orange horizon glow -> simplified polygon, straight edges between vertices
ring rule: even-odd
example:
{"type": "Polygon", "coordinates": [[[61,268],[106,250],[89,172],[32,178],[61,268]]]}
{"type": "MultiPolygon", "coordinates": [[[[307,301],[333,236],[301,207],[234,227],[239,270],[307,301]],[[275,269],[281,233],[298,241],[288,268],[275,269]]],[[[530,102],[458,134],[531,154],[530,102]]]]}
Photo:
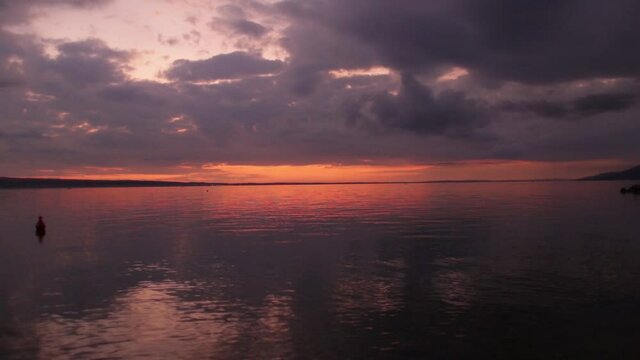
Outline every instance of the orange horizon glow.
{"type": "Polygon", "coordinates": [[[37,173],[27,174],[21,177],[93,180],[136,180],[237,183],[308,182],[399,182],[457,180],[504,180],[573,179],[608,171],[621,170],[637,164],[628,161],[616,159],[558,162],[512,161],[496,160],[469,161],[434,164],[375,164],[353,165],[328,164],[290,165],[242,165],[221,163],[189,164],[153,169],[144,168],[106,167],[90,166],[68,169],[40,169],[37,173]]]}

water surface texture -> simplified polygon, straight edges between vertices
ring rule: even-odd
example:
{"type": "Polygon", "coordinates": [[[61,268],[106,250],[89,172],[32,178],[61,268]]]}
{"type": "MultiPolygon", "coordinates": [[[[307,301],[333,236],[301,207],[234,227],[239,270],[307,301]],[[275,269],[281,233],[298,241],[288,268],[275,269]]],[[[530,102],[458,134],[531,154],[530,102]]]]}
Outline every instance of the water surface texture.
{"type": "Polygon", "coordinates": [[[494,183],[156,188],[0,190],[0,359],[371,359],[375,358],[442,359],[634,359],[640,356],[640,196],[618,194],[623,183],[553,182],[545,183],[494,183]],[[47,224],[47,233],[40,243],[33,228],[39,214],[47,224]]]}

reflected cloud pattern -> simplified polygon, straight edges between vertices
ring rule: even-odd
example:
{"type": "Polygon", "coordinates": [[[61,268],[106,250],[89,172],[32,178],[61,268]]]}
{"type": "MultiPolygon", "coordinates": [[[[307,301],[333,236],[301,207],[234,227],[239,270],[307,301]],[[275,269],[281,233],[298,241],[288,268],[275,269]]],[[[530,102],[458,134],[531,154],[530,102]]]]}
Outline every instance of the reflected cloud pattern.
{"type": "Polygon", "coordinates": [[[385,358],[474,358],[479,352],[498,358],[543,358],[552,354],[590,359],[615,342],[614,356],[638,355],[633,329],[640,310],[640,295],[636,286],[640,270],[636,197],[616,196],[617,183],[536,183],[424,184],[174,188],[12,190],[0,191],[0,273],[0,356],[7,359],[118,358],[192,359],[385,358]],[[47,222],[46,242],[33,241],[33,213],[41,213],[47,222]],[[593,326],[598,322],[607,334],[593,326]]]}

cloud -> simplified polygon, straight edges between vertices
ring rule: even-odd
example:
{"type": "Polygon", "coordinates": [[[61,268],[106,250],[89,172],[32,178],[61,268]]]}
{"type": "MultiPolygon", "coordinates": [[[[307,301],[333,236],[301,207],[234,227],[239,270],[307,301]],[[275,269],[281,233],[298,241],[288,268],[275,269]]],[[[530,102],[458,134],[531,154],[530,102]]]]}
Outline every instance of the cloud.
{"type": "Polygon", "coordinates": [[[251,76],[275,73],[281,70],[285,64],[282,61],[265,59],[259,56],[245,52],[238,51],[232,53],[217,55],[205,60],[198,60],[194,61],[186,60],[178,60],[173,63],[171,68],[166,71],[165,75],[168,79],[176,81],[205,81],[229,79],[233,79],[251,76]]]}
{"type": "Polygon", "coordinates": [[[600,94],[593,94],[579,97],[573,100],[564,102],[558,101],[541,100],[516,102],[510,101],[505,102],[500,106],[503,110],[528,113],[543,117],[563,119],[579,119],[611,112],[621,112],[635,105],[638,96],[630,93],[602,93],[600,94]]]}
{"type": "Polygon", "coordinates": [[[62,56],[72,57],[76,57],[112,59],[126,60],[130,56],[128,52],[115,50],[109,47],[100,39],[93,38],[88,40],[70,42],[66,42],[59,45],[58,48],[62,56]]]}
{"type": "Polygon", "coordinates": [[[78,8],[92,8],[106,5],[113,0],[30,0],[24,1],[4,0],[0,0],[0,24],[15,24],[25,22],[31,19],[33,8],[43,7],[64,6],[78,8]]]}
{"type": "Polygon", "coordinates": [[[500,108],[507,111],[530,113],[543,117],[554,118],[565,118],[570,116],[570,110],[567,104],[545,100],[537,100],[535,101],[520,101],[522,102],[507,101],[501,104],[500,108]]]}
{"type": "Polygon", "coordinates": [[[266,34],[269,30],[265,27],[255,22],[249,20],[243,19],[238,19],[234,20],[227,21],[227,25],[234,33],[258,38],[266,34]]]}
{"type": "Polygon", "coordinates": [[[131,56],[129,52],[114,50],[110,48],[102,41],[98,39],[88,39],[82,41],[62,43],[58,47],[59,55],[53,59],[47,59],[43,61],[42,70],[48,70],[73,86],[82,87],[90,84],[120,82],[126,78],[124,71],[131,56]]]}
{"type": "MultiPolygon", "coordinates": [[[[174,46],[180,43],[180,39],[176,37],[165,37],[161,34],[158,34],[158,35],[157,39],[160,44],[170,46],[174,46]]],[[[187,34],[185,35],[189,35],[190,36],[191,35],[187,34]]]]}
{"type": "Polygon", "coordinates": [[[247,18],[247,15],[243,8],[239,6],[230,4],[218,6],[217,11],[220,16],[214,17],[208,25],[215,30],[223,30],[233,35],[244,36],[251,38],[260,38],[270,31],[268,28],[254,21],[247,18]]]}
{"type": "Polygon", "coordinates": [[[21,86],[25,84],[27,75],[27,66],[31,59],[32,54],[37,54],[41,51],[39,46],[35,45],[32,38],[28,36],[14,34],[0,29],[0,36],[3,40],[0,44],[0,88],[21,86]]]}
{"type": "MultiPolygon", "coordinates": [[[[640,49],[633,45],[640,42],[640,30],[635,16],[640,10],[640,3],[633,0],[621,0],[614,3],[596,0],[553,2],[548,1],[468,0],[404,1],[401,5],[391,6],[387,0],[311,0],[302,2],[286,1],[277,6],[292,19],[291,36],[317,28],[332,33],[335,41],[321,42],[314,53],[336,54],[326,44],[337,46],[351,42],[371,48],[374,52],[376,61],[400,71],[429,72],[441,66],[459,66],[492,79],[537,84],[554,83],[594,77],[640,76],[640,49]]],[[[372,58],[360,58],[361,63],[367,63],[372,58]]],[[[343,59],[338,55],[334,63],[338,64],[343,59]]],[[[305,56],[294,49],[294,56],[305,56]]],[[[315,43],[312,36],[308,42],[315,43]]]]}
{"type": "Polygon", "coordinates": [[[455,137],[468,137],[487,124],[488,111],[483,104],[467,98],[463,92],[449,90],[436,95],[432,90],[415,79],[412,75],[406,73],[402,75],[400,92],[396,95],[385,92],[375,94],[368,100],[356,105],[359,109],[347,109],[351,121],[364,121],[368,126],[377,125],[390,129],[399,129],[410,132],[427,135],[441,135],[455,137]]]}
{"type": "Polygon", "coordinates": [[[637,96],[633,94],[621,93],[612,93],[606,94],[597,94],[586,96],[576,99],[573,103],[576,112],[583,116],[590,116],[607,112],[620,112],[625,110],[632,106],[636,103],[637,96]]]}

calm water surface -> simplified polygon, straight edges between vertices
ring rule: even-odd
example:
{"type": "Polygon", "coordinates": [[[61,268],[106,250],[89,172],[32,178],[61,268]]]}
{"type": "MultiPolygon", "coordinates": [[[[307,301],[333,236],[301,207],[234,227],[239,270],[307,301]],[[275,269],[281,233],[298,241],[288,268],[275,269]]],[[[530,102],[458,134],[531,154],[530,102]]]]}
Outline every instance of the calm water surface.
{"type": "Polygon", "coordinates": [[[422,359],[640,359],[640,196],[619,195],[620,183],[539,183],[292,186],[181,188],[0,190],[0,359],[349,359],[397,358],[422,359]],[[40,243],[34,234],[34,223],[40,213],[48,224],[47,234],[40,243]]]}

